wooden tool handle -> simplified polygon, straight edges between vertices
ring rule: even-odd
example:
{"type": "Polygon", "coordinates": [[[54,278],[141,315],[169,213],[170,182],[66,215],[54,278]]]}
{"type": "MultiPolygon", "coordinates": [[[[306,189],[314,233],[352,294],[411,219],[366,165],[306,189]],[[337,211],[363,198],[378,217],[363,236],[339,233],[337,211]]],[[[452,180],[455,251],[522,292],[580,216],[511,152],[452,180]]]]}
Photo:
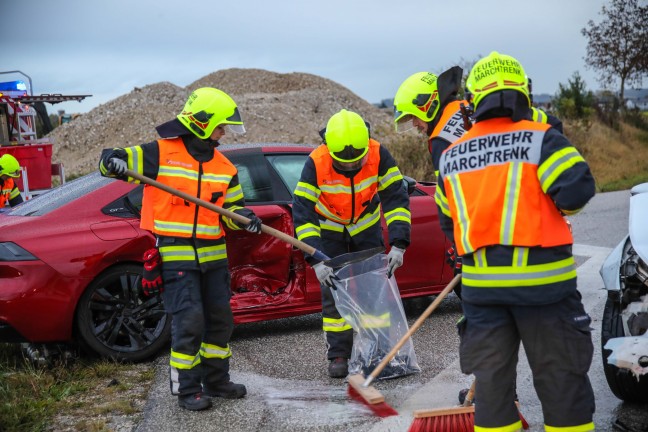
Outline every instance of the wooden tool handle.
{"type": "MultiPolygon", "coordinates": [[[[231,211],[215,205],[212,203],[193,196],[135,172],[131,170],[126,170],[125,175],[144,183],[157,188],[188,201],[227,217],[243,225],[247,225],[250,221],[250,219],[231,211]]],[[[294,246],[303,252],[320,260],[330,259],[321,252],[313,247],[297,239],[271,227],[262,224],[261,227],[262,232],[275,237],[288,243],[294,246]]]]}
{"type": "Polygon", "coordinates": [[[364,384],[365,387],[369,385],[382,371],[386,366],[390,362],[413,333],[417,331],[423,323],[445,298],[455,287],[459,282],[461,278],[461,274],[457,274],[450,282],[442,292],[438,294],[436,298],[413,324],[405,334],[396,344],[392,349],[383,359],[370,374],[367,378],[364,384]]]}
{"type": "Polygon", "coordinates": [[[472,406],[476,387],[476,379],[473,379],[471,386],[468,391],[465,397],[463,405],[465,407],[472,406]]]}

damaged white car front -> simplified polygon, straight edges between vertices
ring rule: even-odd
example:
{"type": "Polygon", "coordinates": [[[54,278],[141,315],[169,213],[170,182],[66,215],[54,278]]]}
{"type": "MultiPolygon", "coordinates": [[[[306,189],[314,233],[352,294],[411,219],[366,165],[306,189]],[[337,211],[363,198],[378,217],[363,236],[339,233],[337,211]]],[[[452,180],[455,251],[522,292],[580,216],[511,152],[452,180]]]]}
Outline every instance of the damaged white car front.
{"type": "Polygon", "coordinates": [[[603,316],[602,328],[603,362],[606,378],[611,391],[620,399],[630,402],[648,402],[648,182],[634,187],[631,191],[629,227],[629,234],[612,252],[601,267],[600,271],[608,296],[603,316]]]}

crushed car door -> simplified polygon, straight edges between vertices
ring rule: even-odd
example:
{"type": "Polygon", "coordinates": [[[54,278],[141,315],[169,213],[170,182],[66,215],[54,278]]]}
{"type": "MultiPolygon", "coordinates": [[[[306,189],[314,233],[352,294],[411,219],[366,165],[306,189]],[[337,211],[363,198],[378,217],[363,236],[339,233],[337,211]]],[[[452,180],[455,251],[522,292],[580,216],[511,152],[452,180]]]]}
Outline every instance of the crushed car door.
{"type": "MultiPolygon", "coordinates": [[[[242,230],[227,230],[227,249],[229,265],[231,271],[232,305],[234,309],[245,309],[285,303],[290,295],[292,245],[266,234],[255,234],[242,230]]],[[[262,153],[258,151],[235,156],[227,155],[237,167],[239,180],[246,200],[246,206],[254,211],[264,224],[293,236],[291,216],[285,207],[274,202],[272,178],[262,153]]]]}

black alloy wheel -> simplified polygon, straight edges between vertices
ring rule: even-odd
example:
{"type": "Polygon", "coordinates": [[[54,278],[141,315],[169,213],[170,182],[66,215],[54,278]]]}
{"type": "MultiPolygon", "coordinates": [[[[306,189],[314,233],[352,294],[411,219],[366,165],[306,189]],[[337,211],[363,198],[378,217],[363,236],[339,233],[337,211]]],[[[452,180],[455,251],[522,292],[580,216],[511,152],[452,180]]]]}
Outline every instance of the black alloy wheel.
{"type": "Polygon", "coordinates": [[[141,287],[142,265],[129,264],[113,267],[105,271],[88,286],[78,302],[76,314],[76,330],[82,348],[103,357],[119,361],[134,362],[146,360],[157,354],[170,340],[170,316],[166,314],[161,296],[147,297],[143,294],[141,287]]]}

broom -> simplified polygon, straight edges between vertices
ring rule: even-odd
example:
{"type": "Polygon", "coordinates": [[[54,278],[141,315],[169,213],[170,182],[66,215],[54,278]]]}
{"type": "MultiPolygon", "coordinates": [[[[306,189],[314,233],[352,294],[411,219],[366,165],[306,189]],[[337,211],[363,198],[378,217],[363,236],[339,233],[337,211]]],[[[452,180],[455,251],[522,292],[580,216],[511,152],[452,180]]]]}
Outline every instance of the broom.
{"type": "Polygon", "coordinates": [[[474,405],[472,404],[476,383],[474,379],[471,386],[465,397],[464,403],[458,407],[443,408],[427,410],[418,410],[414,411],[414,420],[407,432],[470,432],[474,430],[474,405]]]}
{"type": "MultiPolygon", "coordinates": [[[[182,198],[199,206],[213,211],[223,216],[225,216],[237,222],[245,225],[249,223],[250,219],[209,202],[188,194],[187,193],[173,188],[167,185],[127,169],[124,174],[143,183],[162,190],[170,194],[182,198]]],[[[290,244],[305,253],[321,261],[325,261],[331,259],[319,250],[283,232],[268,226],[261,224],[261,230],[262,232],[284,241],[290,244]]]]}
{"type": "MultiPolygon", "coordinates": [[[[419,410],[414,411],[414,420],[407,432],[470,432],[474,430],[474,407],[473,402],[476,383],[474,378],[472,384],[465,397],[463,404],[459,407],[419,410]]],[[[528,430],[529,424],[519,410],[519,405],[516,400],[516,404],[523,430],[528,430]]]]}
{"type": "Polygon", "coordinates": [[[418,330],[423,323],[459,282],[461,275],[457,274],[451,281],[429,306],[391,350],[369,375],[366,379],[360,374],[349,375],[347,379],[349,384],[348,391],[349,396],[367,406],[377,415],[381,417],[386,417],[399,414],[394,409],[384,402],[384,397],[378,390],[370,385],[380,374],[414,332],[418,330]]]}

